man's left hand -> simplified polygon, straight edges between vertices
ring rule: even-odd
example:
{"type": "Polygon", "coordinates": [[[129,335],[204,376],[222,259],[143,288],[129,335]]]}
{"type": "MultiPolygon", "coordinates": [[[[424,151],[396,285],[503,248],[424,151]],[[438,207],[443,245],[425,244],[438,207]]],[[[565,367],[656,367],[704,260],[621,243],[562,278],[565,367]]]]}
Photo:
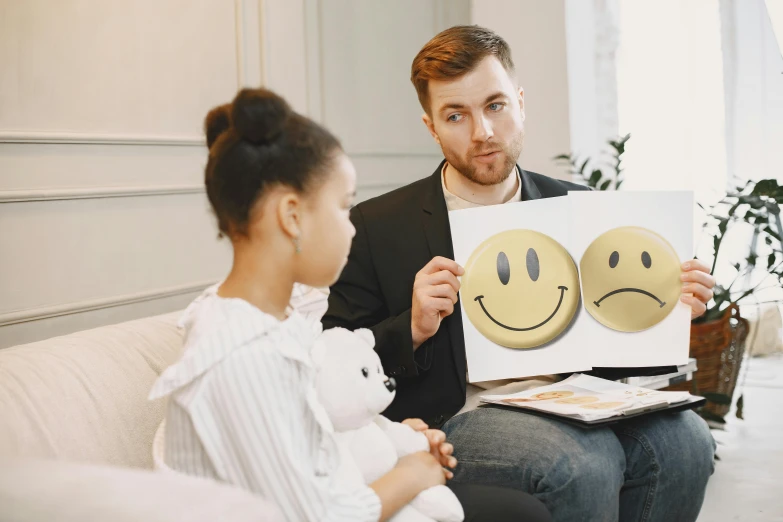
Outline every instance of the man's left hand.
{"type": "Polygon", "coordinates": [[[706,310],[706,304],[713,298],[713,289],[717,280],[709,273],[710,269],[703,263],[697,259],[693,259],[684,263],[682,267],[681,281],[683,282],[681,301],[687,304],[691,307],[691,318],[692,320],[704,314],[706,310]]]}

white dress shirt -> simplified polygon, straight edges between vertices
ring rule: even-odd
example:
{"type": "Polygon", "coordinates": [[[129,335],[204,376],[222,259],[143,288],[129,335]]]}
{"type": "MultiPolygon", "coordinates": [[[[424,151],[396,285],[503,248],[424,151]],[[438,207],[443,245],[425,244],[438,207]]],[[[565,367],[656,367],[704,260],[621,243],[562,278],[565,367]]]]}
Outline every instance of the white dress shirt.
{"type": "Polygon", "coordinates": [[[182,323],[187,330],[183,358],[163,372],[151,391],[150,399],[169,395],[165,432],[165,464],[173,470],[217,480],[244,488],[275,502],[288,521],[377,521],[381,513],[380,500],[372,489],[362,484],[346,484],[337,479],[340,459],[328,417],[316,398],[314,384],[315,371],[310,356],[310,350],[320,329],[319,321],[308,321],[295,311],[284,322],[264,313],[244,300],[218,297],[216,284],[195,300],[185,312],[182,323]]]}

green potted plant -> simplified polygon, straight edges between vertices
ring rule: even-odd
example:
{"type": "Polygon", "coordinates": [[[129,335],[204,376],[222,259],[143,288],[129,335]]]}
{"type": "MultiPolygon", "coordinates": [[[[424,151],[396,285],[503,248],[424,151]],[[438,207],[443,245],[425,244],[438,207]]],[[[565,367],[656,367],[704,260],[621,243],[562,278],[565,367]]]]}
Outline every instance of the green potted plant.
{"type": "MultiPolygon", "coordinates": [[[[689,390],[706,397],[709,403],[699,413],[714,426],[725,423],[724,417],[731,407],[749,330],[748,322],[740,316],[740,305],[759,304],[757,294],[773,286],[780,287],[783,282],[783,252],[781,240],[783,229],[781,225],[780,206],[783,202],[783,187],[773,178],[755,182],[747,182],[726,193],[722,199],[708,209],[707,221],[703,225],[704,234],[711,240],[711,275],[724,263],[730,263],[734,270],[733,277],[728,281],[719,280],[705,314],[693,322],[691,327],[690,356],[697,359],[698,368],[691,383],[677,384],[669,389],[689,390]],[[752,227],[753,237],[746,257],[732,262],[721,248],[731,226],[744,223],[752,227]],[[748,287],[749,274],[763,272],[761,280],[748,287]]],[[[611,148],[609,167],[600,168],[589,158],[580,158],[573,154],[563,154],[553,158],[559,163],[565,162],[574,177],[596,190],[618,190],[623,182],[622,156],[630,134],[608,142],[611,148]]],[[[737,401],[737,416],[742,417],[743,398],[741,392],[737,401]]]]}
{"type": "Polygon", "coordinates": [[[622,156],[625,151],[625,144],[630,138],[630,133],[622,137],[608,141],[611,150],[608,164],[603,169],[589,158],[582,158],[572,154],[562,154],[555,157],[555,161],[568,166],[570,173],[579,180],[583,180],[588,186],[596,190],[618,190],[623,182],[622,156]]]}
{"type": "MultiPolygon", "coordinates": [[[[783,189],[774,178],[754,182],[750,181],[730,191],[719,201],[708,209],[708,218],[702,227],[707,237],[711,239],[711,272],[714,276],[717,268],[729,262],[733,268],[733,276],[727,281],[719,280],[714,289],[714,296],[704,315],[691,325],[691,356],[698,360],[698,369],[692,382],[692,390],[706,397],[709,402],[700,414],[711,423],[722,424],[731,406],[747,339],[748,323],[740,314],[740,307],[759,303],[757,294],[773,287],[780,287],[783,282],[783,251],[781,240],[783,229],[781,225],[780,206],[783,202],[783,189]],[[753,238],[748,247],[748,255],[741,260],[731,260],[722,248],[729,229],[741,222],[752,227],[753,238]],[[762,277],[749,285],[750,273],[762,277]]],[[[737,401],[737,416],[742,418],[743,398],[741,392],[737,401]]]]}

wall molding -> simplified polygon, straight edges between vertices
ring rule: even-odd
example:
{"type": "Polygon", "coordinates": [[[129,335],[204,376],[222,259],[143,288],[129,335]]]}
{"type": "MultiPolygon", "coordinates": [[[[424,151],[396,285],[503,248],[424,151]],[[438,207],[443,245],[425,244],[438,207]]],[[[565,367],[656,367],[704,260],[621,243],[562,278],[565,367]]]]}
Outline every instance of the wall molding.
{"type": "Polygon", "coordinates": [[[0,327],[29,322],[105,309],[183,295],[198,292],[216,283],[218,280],[206,280],[149,291],[119,295],[106,298],[86,300],[51,306],[39,307],[23,310],[18,310],[0,314],[0,327]]]}
{"type": "Polygon", "coordinates": [[[320,0],[304,0],[304,17],[303,21],[305,41],[305,57],[306,71],[308,89],[307,94],[308,116],[322,124],[325,124],[325,103],[323,59],[322,24],[322,8],[320,0]]]}
{"type": "Polygon", "coordinates": [[[45,144],[121,145],[176,146],[205,147],[204,137],[200,136],[174,135],[128,134],[107,134],[39,131],[0,131],[0,143],[45,144]]]}
{"type": "Polygon", "coordinates": [[[8,203],[35,202],[65,200],[100,199],[109,198],[199,194],[205,191],[204,185],[169,185],[167,186],[117,186],[70,188],[54,188],[11,190],[0,190],[0,204],[8,203]]]}

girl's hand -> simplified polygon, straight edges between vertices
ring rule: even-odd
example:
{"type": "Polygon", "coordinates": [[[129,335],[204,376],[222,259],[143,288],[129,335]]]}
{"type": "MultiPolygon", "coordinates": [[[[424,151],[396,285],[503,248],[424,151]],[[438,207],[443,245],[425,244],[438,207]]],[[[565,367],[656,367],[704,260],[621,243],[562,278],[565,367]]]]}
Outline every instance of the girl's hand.
{"type": "Polygon", "coordinates": [[[422,420],[417,418],[410,418],[402,421],[402,423],[410,427],[416,431],[422,432],[428,429],[428,425],[422,420]]]}
{"type": "MultiPolygon", "coordinates": [[[[440,430],[428,429],[428,425],[420,419],[407,419],[402,422],[415,430],[423,433],[427,438],[430,445],[430,452],[440,463],[445,468],[455,468],[458,463],[457,459],[452,456],[454,449],[452,444],[446,442],[446,437],[444,432],[440,430]]],[[[447,479],[453,478],[453,473],[446,469],[444,472],[447,479]]]]}
{"type": "Polygon", "coordinates": [[[396,468],[403,470],[410,479],[417,482],[421,490],[438,485],[443,485],[446,481],[446,477],[443,469],[437,459],[430,453],[421,451],[407,455],[399,459],[396,465],[396,468]]]}

